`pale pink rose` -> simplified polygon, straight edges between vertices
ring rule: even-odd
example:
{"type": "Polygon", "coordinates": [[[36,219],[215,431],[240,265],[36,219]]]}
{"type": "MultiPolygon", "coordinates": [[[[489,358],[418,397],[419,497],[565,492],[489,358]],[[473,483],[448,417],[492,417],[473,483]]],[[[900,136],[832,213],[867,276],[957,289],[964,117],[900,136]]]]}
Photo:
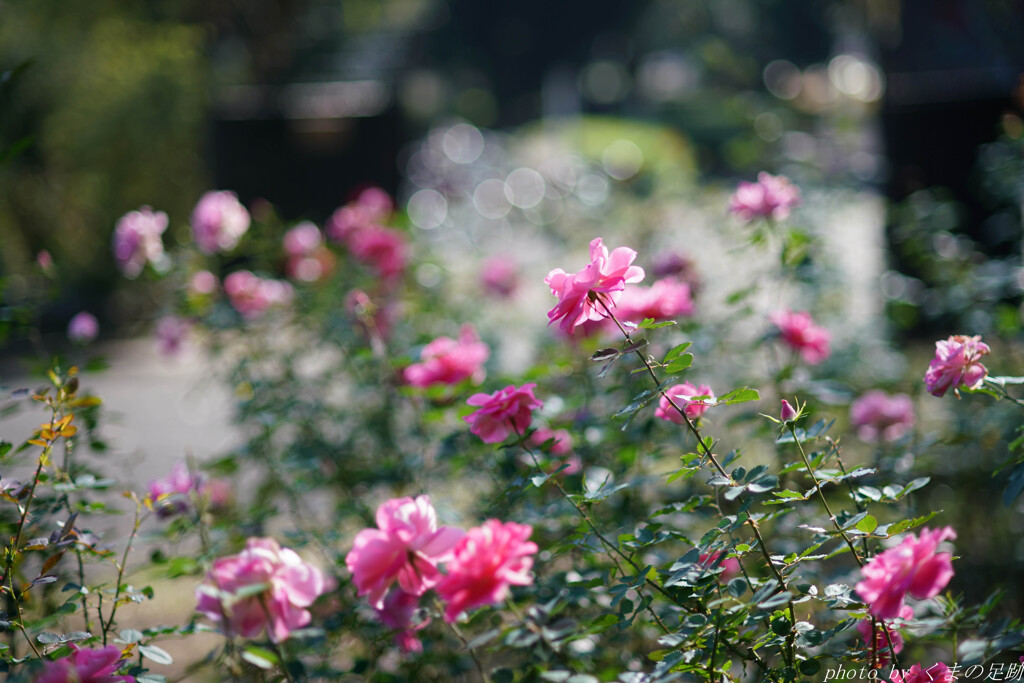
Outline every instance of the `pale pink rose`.
{"type": "Polygon", "coordinates": [[[282,241],[283,248],[289,256],[308,256],[317,250],[324,242],[319,228],[311,222],[305,221],[298,224],[286,232],[282,241]]]}
{"type": "Polygon", "coordinates": [[[499,443],[505,440],[513,431],[519,434],[524,433],[532,421],[532,412],[542,407],[543,403],[532,394],[536,384],[529,383],[517,388],[512,384],[492,394],[477,393],[466,400],[468,405],[480,407],[477,411],[462,418],[470,425],[470,431],[478,436],[486,443],[499,443]]]}
{"type": "Polygon", "coordinates": [[[898,439],[913,427],[915,420],[913,403],[910,397],[904,394],[889,395],[879,390],[871,390],[855,400],[850,407],[850,420],[860,439],[869,442],[881,440],[888,442],[898,439]]]}
{"type": "MultiPolygon", "coordinates": [[[[889,639],[891,639],[894,653],[899,654],[904,648],[904,638],[895,625],[887,624],[885,627],[889,635],[887,640],[881,621],[875,621],[874,638],[874,646],[872,642],[872,618],[859,621],[856,627],[862,637],[865,647],[869,650],[873,648],[878,654],[878,664],[883,667],[887,665],[890,659],[889,646],[889,639]]],[[[914,619],[913,609],[905,604],[899,611],[899,619],[905,620],[914,619]]]]}
{"type": "Polygon", "coordinates": [[[673,319],[679,316],[693,315],[695,308],[689,285],[673,278],[667,278],[656,281],[651,287],[630,287],[623,291],[613,310],[620,321],[624,320],[639,323],[648,318],[658,321],[673,319]]]}
{"type": "Polygon", "coordinates": [[[218,278],[212,273],[206,270],[201,270],[196,272],[190,277],[188,285],[188,293],[192,296],[206,296],[214,294],[218,289],[220,285],[218,278]]]}
{"type": "Polygon", "coordinates": [[[234,308],[246,319],[254,319],[258,318],[271,308],[289,304],[293,300],[294,292],[290,284],[286,282],[259,277],[248,271],[236,271],[227,276],[224,281],[224,290],[234,308]]]}
{"type": "Polygon", "coordinates": [[[415,596],[422,595],[442,579],[436,564],[449,559],[454,546],[465,533],[460,529],[437,525],[436,514],[428,496],[423,494],[415,499],[407,497],[388,500],[379,507],[376,514],[377,529],[368,528],[361,531],[355,537],[352,550],[347,554],[345,561],[360,595],[367,595],[371,606],[381,610],[387,590],[395,583],[405,592],[415,596]]]}
{"type": "MultiPolygon", "coordinates": [[[[718,566],[723,571],[718,575],[720,581],[724,583],[729,581],[740,573],[740,567],[739,560],[734,557],[729,557],[721,561],[718,566]]],[[[714,567],[723,551],[713,551],[713,552],[699,555],[698,562],[701,566],[708,568],[714,567]]]]}
{"type": "Polygon", "coordinates": [[[590,263],[578,273],[572,275],[560,269],[553,269],[544,280],[558,300],[557,305],[548,312],[549,324],[559,321],[560,328],[571,334],[577,326],[587,320],[599,320],[608,317],[604,307],[613,308],[626,284],[641,282],[645,275],[642,268],[631,265],[638,253],[626,247],[619,247],[609,253],[601,238],[596,238],[590,244],[590,263]],[[604,304],[597,303],[598,299],[604,304]]]}
{"type": "Polygon", "coordinates": [[[805,362],[812,365],[818,364],[829,357],[831,333],[826,329],[816,325],[808,312],[794,312],[786,310],[773,313],[770,317],[771,322],[775,325],[784,343],[799,353],[805,362]]]}
{"type": "Polygon", "coordinates": [[[926,599],[934,597],[947,585],[953,574],[950,554],[936,552],[939,545],[943,540],[957,538],[951,526],[936,530],[922,529],[919,538],[910,533],[903,539],[902,543],[875,556],[860,570],[864,578],[855,586],[856,593],[869,605],[869,612],[877,618],[886,620],[898,617],[907,594],[917,599],[926,599]]]}
{"type": "Polygon", "coordinates": [[[350,235],[359,230],[371,227],[377,227],[389,217],[393,209],[393,204],[389,195],[383,189],[372,187],[363,190],[357,198],[336,210],[329,219],[326,226],[326,232],[329,238],[336,242],[347,243],[350,235]]]}
{"type": "Polygon", "coordinates": [[[127,213],[117,221],[113,235],[113,247],[115,259],[119,268],[125,276],[131,279],[138,277],[148,263],[155,263],[163,257],[164,252],[162,236],[168,226],[168,215],[163,212],[153,212],[150,207],[144,206],[138,210],[127,213]]]}
{"type": "Polygon", "coordinates": [[[746,222],[759,218],[768,218],[776,220],[782,220],[788,217],[792,209],[801,203],[799,189],[784,176],[773,176],[761,171],[757,183],[740,182],[730,201],[729,211],[736,214],[746,222]]]}
{"type": "Polygon", "coordinates": [[[922,669],[921,664],[914,664],[909,670],[899,671],[894,669],[891,674],[890,683],[951,683],[957,679],[951,670],[943,663],[937,663],[927,669],[922,669]]]}
{"type": "Polygon", "coordinates": [[[655,412],[656,417],[679,424],[684,424],[684,419],[672,405],[673,403],[684,411],[687,417],[693,420],[701,417],[714,402],[715,396],[709,386],[703,384],[697,387],[688,382],[675,385],[665,390],[665,395],[660,397],[658,407],[655,412]],[[706,396],[710,398],[693,400],[696,396],[706,396]]]}
{"type": "Polygon", "coordinates": [[[484,364],[489,356],[489,347],[481,341],[474,328],[467,324],[462,326],[458,340],[443,336],[432,341],[422,349],[420,361],[404,369],[404,380],[411,385],[419,387],[426,387],[438,384],[453,385],[469,378],[475,384],[482,382],[485,376],[484,364]]]}
{"type": "Polygon", "coordinates": [[[303,282],[315,282],[320,280],[333,269],[335,260],[333,255],[323,244],[322,234],[315,224],[307,221],[299,224],[288,231],[283,238],[283,248],[287,255],[286,272],[289,278],[303,282]]]}
{"type": "Polygon", "coordinates": [[[961,387],[972,389],[980,388],[987,374],[987,369],[980,361],[983,356],[990,353],[990,347],[981,341],[981,336],[954,335],[945,340],[936,341],[935,357],[931,362],[924,378],[927,390],[933,395],[941,397],[951,388],[955,391],[961,387]]]}
{"type": "Polygon", "coordinates": [[[116,674],[124,659],[121,648],[115,645],[94,649],[83,648],[71,643],[72,654],[68,657],[45,662],[43,670],[34,681],[38,683],[134,683],[135,677],[116,674]]]}
{"type": "Polygon", "coordinates": [[[386,595],[383,606],[376,611],[380,621],[391,628],[396,629],[395,642],[402,651],[407,653],[423,651],[422,645],[415,633],[430,624],[429,616],[414,624],[413,619],[419,607],[419,597],[406,592],[394,586],[386,595]]]}
{"type": "Polygon", "coordinates": [[[508,596],[510,585],[529,585],[533,580],[532,573],[533,555],[538,552],[538,545],[527,540],[532,532],[532,527],[511,522],[504,523],[492,518],[479,527],[470,529],[454,549],[454,557],[447,563],[447,573],[437,588],[438,595],[448,603],[445,610],[445,620],[452,624],[463,612],[485,605],[500,602],[508,596]]]}
{"type": "Polygon", "coordinates": [[[192,218],[193,238],[199,250],[206,254],[231,251],[236,246],[243,235],[248,231],[251,219],[248,211],[239,201],[235,193],[228,191],[212,191],[203,195],[193,210],[192,218]]]}
{"type": "Polygon", "coordinates": [[[178,354],[186,344],[193,325],[189,320],[173,315],[168,315],[159,319],[156,326],[155,333],[157,340],[157,346],[160,353],[166,356],[172,356],[178,354]]]}
{"type": "Polygon", "coordinates": [[[99,335],[99,323],[95,316],[88,312],[82,311],[75,315],[69,322],[67,329],[67,336],[73,342],[81,344],[86,344],[94,340],[99,335]]]}
{"type": "Polygon", "coordinates": [[[485,261],[480,272],[480,282],[485,292],[499,298],[508,298],[514,293],[518,285],[518,270],[515,264],[506,257],[492,256],[485,261]]]}
{"type": "Polygon", "coordinates": [[[197,610],[221,626],[225,633],[255,639],[265,628],[272,641],[280,642],[288,638],[291,632],[309,624],[312,618],[308,610],[318,596],[332,588],[332,581],[314,566],[305,562],[291,549],[281,548],[275,540],[268,538],[250,538],[241,554],[216,559],[203,584],[196,589],[197,610]]]}
{"type": "Polygon", "coordinates": [[[798,416],[798,411],[785,399],[781,399],[780,420],[785,423],[795,420],[798,416]]]}

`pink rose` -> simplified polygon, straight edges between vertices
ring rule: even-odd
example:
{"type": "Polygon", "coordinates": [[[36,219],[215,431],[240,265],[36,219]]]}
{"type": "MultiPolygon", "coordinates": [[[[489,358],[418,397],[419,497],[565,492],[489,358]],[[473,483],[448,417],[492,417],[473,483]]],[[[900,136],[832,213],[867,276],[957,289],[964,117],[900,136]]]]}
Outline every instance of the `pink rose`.
{"type": "Polygon", "coordinates": [[[951,683],[957,679],[944,663],[937,663],[925,670],[918,664],[914,664],[909,670],[899,671],[894,669],[890,679],[891,683],[951,683]]]}
{"type": "Polygon", "coordinates": [[[427,344],[422,350],[420,362],[405,368],[404,373],[405,382],[418,387],[426,387],[436,384],[453,385],[470,378],[474,384],[479,384],[485,377],[484,364],[489,356],[489,347],[481,341],[474,328],[467,324],[462,326],[458,341],[442,336],[427,344]]]}
{"type": "Polygon", "coordinates": [[[619,319],[638,323],[648,318],[658,321],[667,320],[680,316],[693,315],[695,308],[689,285],[673,278],[666,278],[657,281],[650,287],[630,287],[623,291],[613,310],[619,319]]]}
{"type": "Polygon", "coordinates": [[[395,642],[404,653],[422,652],[423,648],[421,643],[415,633],[430,624],[430,618],[428,617],[415,624],[413,620],[419,606],[419,597],[406,592],[394,586],[387,594],[382,607],[376,609],[377,614],[382,623],[397,631],[395,635],[395,642]]]}
{"type": "Polygon", "coordinates": [[[798,411],[785,399],[781,399],[780,420],[785,423],[795,420],[798,416],[798,411]]]}
{"type": "Polygon", "coordinates": [[[259,277],[247,270],[232,272],[224,279],[224,289],[233,307],[246,319],[255,319],[260,317],[269,309],[276,306],[282,306],[290,303],[294,295],[291,285],[286,282],[259,277]]]}
{"type": "Polygon", "coordinates": [[[315,224],[307,221],[298,224],[284,235],[282,244],[287,257],[285,270],[289,278],[304,282],[315,282],[321,279],[332,270],[335,260],[330,250],[323,246],[322,234],[315,224]]]}
{"type": "Polygon", "coordinates": [[[288,638],[291,632],[310,624],[311,616],[308,610],[318,596],[329,590],[332,582],[317,568],[305,562],[292,550],[280,547],[275,540],[268,538],[250,538],[241,554],[216,559],[203,584],[196,589],[197,610],[215,622],[221,623],[224,632],[254,639],[265,629],[272,640],[279,642],[288,638]]]}
{"type": "Polygon", "coordinates": [[[808,312],[794,312],[786,310],[773,313],[770,317],[771,322],[776,326],[784,343],[795,351],[799,352],[805,362],[812,365],[818,364],[829,357],[831,335],[829,331],[816,325],[808,312]]]}
{"type": "Polygon", "coordinates": [[[116,263],[126,277],[133,279],[139,276],[147,263],[154,263],[163,257],[164,250],[161,236],[168,226],[168,215],[163,212],[153,212],[150,207],[144,206],[138,210],[127,213],[117,221],[113,236],[113,247],[116,263]]]}
{"type": "Polygon", "coordinates": [[[395,278],[403,272],[407,263],[407,248],[404,236],[399,231],[377,226],[371,226],[349,234],[347,241],[348,248],[359,261],[372,267],[385,279],[395,278]]]}
{"type": "Polygon", "coordinates": [[[703,385],[696,387],[689,382],[684,382],[665,389],[665,395],[660,398],[658,407],[655,412],[656,417],[678,424],[684,424],[683,418],[672,405],[673,403],[684,411],[687,417],[693,420],[701,417],[714,402],[715,396],[709,386],[703,385]],[[691,400],[698,396],[707,396],[707,399],[691,400]]]}
{"type": "Polygon", "coordinates": [[[560,269],[553,269],[544,280],[558,300],[557,305],[548,312],[549,324],[559,321],[561,329],[571,334],[576,327],[587,320],[599,320],[608,317],[604,307],[611,308],[617,301],[626,284],[640,282],[644,277],[643,269],[631,265],[637,255],[634,250],[624,247],[615,248],[610,255],[601,238],[596,238],[590,244],[590,263],[575,275],[571,275],[560,269]]]}
{"type": "Polygon", "coordinates": [[[539,550],[535,543],[527,541],[532,532],[532,527],[511,522],[504,523],[492,518],[479,527],[470,529],[455,548],[454,556],[447,565],[447,573],[437,588],[438,595],[448,603],[445,612],[445,620],[451,624],[464,612],[483,605],[499,602],[507,597],[510,585],[529,585],[534,580],[530,572],[533,561],[531,556],[539,550]]]}
{"type": "Polygon", "coordinates": [[[228,191],[211,191],[202,196],[193,211],[192,218],[193,238],[199,250],[205,254],[230,251],[236,246],[243,235],[247,232],[250,225],[250,216],[247,210],[239,201],[235,193],[228,191]]]}
{"type": "Polygon", "coordinates": [[[548,450],[551,455],[560,456],[564,456],[570,454],[573,448],[573,441],[569,432],[563,429],[553,430],[543,427],[537,429],[531,434],[530,443],[536,446],[540,447],[549,441],[554,441],[548,450]]]}
{"type": "Polygon", "coordinates": [[[740,182],[730,201],[729,211],[736,214],[746,222],[759,218],[768,218],[776,220],[782,220],[788,217],[792,208],[801,204],[799,189],[784,176],[773,176],[761,171],[757,183],[740,182]]]}
{"type": "Polygon", "coordinates": [[[348,203],[336,210],[329,219],[326,226],[326,231],[329,238],[336,242],[343,243],[348,243],[350,235],[356,231],[370,227],[377,227],[388,218],[393,209],[393,204],[389,195],[383,189],[372,187],[363,190],[355,200],[348,203]]]}
{"type": "Polygon", "coordinates": [[[850,420],[861,440],[871,442],[882,440],[889,442],[896,440],[913,427],[915,420],[913,403],[910,397],[905,394],[890,395],[878,390],[874,390],[866,393],[854,401],[850,407],[850,420]]]}
{"type": "Polygon", "coordinates": [[[477,393],[467,400],[468,405],[480,407],[477,411],[463,418],[470,426],[470,431],[478,436],[486,443],[501,443],[514,431],[519,434],[524,433],[531,423],[533,410],[541,408],[544,404],[532,394],[536,384],[528,383],[519,388],[510,385],[492,394],[477,393]]]}
{"type": "Polygon", "coordinates": [[[99,335],[99,323],[95,316],[88,312],[82,311],[74,316],[69,322],[67,329],[67,336],[73,342],[81,344],[86,344],[94,340],[99,335]]]}
{"type": "Polygon", "coordinates": [[[35,679],[36,683],[134,683],[135,677],[114,675],[124,658],[119,647],[112,645],[96,649],[81,648],[71,643],[72,654],[68,657],[46,662],[42,673],[35,679]]]}
{"type": "Polygon", "coordinates": [[[860,570],[864,578],[855,586],[856,593],[869,605],[869,612],[877,618],[887,620],[899,617],[906,593],[917,599],[927,599],[935,596],[946,586],[953,575],[950,553],[937,553],[938,546],[943,540],[957,538],[951,526],[936,530],[922,529],[919,538],[911,534],[904,538],[901,544],[875,556],[860,570]]]}
{"type": "MultiPolygon", "coordinates": [[[[873,649],[879,653],[878,664],[883,667],[887,665],[890,658],[889,651],[889,639],[891,639],[894,653],[898,654],[903,650],[904,640],[902,635],[895,626],[885,625],[885,629],[889,632],[887,638],[880,622],[875,622],[876,626],[874,630],[874,645],[872,641],[872,618],[859,621],[856,628],[861,635],[865,646],[869,650],[873,649]]],[[[905,605],[899,610],[899,619],[906,620],[915,618],[912,607],[905,605]]]]}
{"type": "Polygon", "coordinates": [[[506,257],[494,256],[485,260],[480,273],[480,282],[485,292],[493,296],[501,298],[508,298],[514,293],[518,285],[518,274],[516,266],[506,257]]]}
{"type": "Polygon", "coordinates": [[[396,582],[403,591],[415,596],[420,596],[440,581],[441,576],[436,563],[449,559],[454,546],[464,534],[463,530],[452,527],[438,527],[435,512],[428,495],[422,495],[414,499],[407,497],[389,500],[379,507],[376,514],[378,529],[364,529],[357,534],[345,561],[360,595],[368,595],[371,606],[381,610],[388,588],[396,582]]]}
{"type": "Polygon", "coordinates": [[[183,462],[177,462],[168,475],[164,478],[151,481],[148,487],[148,494],[159,517],[164,518],[183,513],[189,509],[193,495],[205,496],[211,506],[215,507],[225,504],[230,496],[230,491],[225,482],[218,480],[208,480],[202,474],[190,472],[183,462]]]}
{"type": "Polygon", "coordinates": [[[208,270],[201,270],[196,272],[190,277],[188,285],[188,294],[192,296],[206,296],[214,294],[218,289],[220,285],[218,278],[208,270]]]}
{"type": "Polygon", "coordinates": [[[981,386],[987,374],[987,369],[980,361],[981,357],[990,353],[990,347],[981,341],[981,336],[954,335],[945,340],[937,341],[935,357],[931,362],[924,378],[927,390],[933,395],[941,397],[952,387],[955,393],[960,386],[974,390],[981,386]]]}

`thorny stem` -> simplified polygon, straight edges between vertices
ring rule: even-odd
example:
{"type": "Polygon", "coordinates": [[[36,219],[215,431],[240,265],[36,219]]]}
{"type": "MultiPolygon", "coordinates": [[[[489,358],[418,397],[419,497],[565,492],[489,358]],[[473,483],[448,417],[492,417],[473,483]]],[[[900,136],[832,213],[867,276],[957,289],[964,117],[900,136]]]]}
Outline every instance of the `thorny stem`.
{"type": "MultiPolygon", "coordinates": [[[[644,365],[655,384],[658,388],[658,392],[682,418],[685,425],[696,439],[699,448],[718,473],[725,478],[731,480],[729,475],[719,462],[703,439],[697,427],[681,407],[661,388],[661,384],[648,358],[637,349],[633,351],[644,365]]],[[[781,591],[788,590],[784,577],[775,565],[755,521],[749,515],[745,521],[751,529],[758,541],[759,546],[769,568],[778,582],[781,591]]],[[[627,331],[617,319],[603,299],[598,295],[593,299],[601,305],[607,315],[615,324],[624,336],[628,343],[632,344],[632,339],[627,331]]],[[[790,666],[795,663],[795,655],[793,650],[795,633],[791,631],[790,636],[787,640],[788,658],[790,666]]],[[[796,624],[795,609],[791,599],[788,605],[791,622],[796,624]]]]}
{"type": "Polygon", "coordinates": [[[834,527],[839,533],[850,549],[856,562],[860,567],[864,567],[864,562],[859,555],[853,542],[845,532],[839,523],[835,515],[831,510],[826,498],[823,493],[821,485],[808,459],[801,442],[796,433],[795,425],[790,420],[786,425],[796,444],[802,460],[811,478],[817,493],[834,527]]]}
{"type": "MultiPolygon", "coordinates": [[[[449,622],[445,618],[445,622],[463,645],[471,657],[484,683],[490,683],[490,680],[474,649],[470,647],[469,642],[462,633],[456,623],[449,622]]],[[[435,605],[439,612],[444,613],[444,606],[435,597],[435,605]]]]}

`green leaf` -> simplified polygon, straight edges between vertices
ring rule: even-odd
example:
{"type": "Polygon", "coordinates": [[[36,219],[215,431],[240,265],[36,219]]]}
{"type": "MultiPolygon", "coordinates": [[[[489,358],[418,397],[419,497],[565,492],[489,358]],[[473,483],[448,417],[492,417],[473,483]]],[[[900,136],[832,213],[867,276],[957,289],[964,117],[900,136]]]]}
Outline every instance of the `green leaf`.
{"type": "Polygon", "coordinates": [[[139,645],[138,650],[140,654],[155,663],[165,665],[169,665],[173,664],[173,659],[170,654],[161,648],[154,645],[139,645]]]}
{"type": "Polygon", "coordinates": [[[668,326],[677,325],[676,321],[667,320],[669,321],[654,322],[654,319],[646,318],[638,325],[638,329],[657,329],[668,326]]]}
{"type": "Polygon", "coordinates": [[[889,525],[885,528],[885,532],[888,537],[916,527],[930,520],[941,511],[933,511],[928,514],[917,518],[907,520],[903,520],[889,525]]]}
{"type": "Polygon", "coordinates": [[[877,519],[869,514],[855,525],[855,528],[860,531],[867,533],[872,533],[878,525],[877,519]]]}
{"type": "Polygon", "coordinates": [[[274,652],[254,646],[249,646],[242,652],[241,656],[244,660],[260,669],[269,670],[275,668],[280,660],[274,652]]]}
{"type": "Polygon", "coordinates": [[[759,400],[760,398],[759,392],[755,389],[744,387],[729,392],[717,399],[715,405],[730,405],[759,400]]]}

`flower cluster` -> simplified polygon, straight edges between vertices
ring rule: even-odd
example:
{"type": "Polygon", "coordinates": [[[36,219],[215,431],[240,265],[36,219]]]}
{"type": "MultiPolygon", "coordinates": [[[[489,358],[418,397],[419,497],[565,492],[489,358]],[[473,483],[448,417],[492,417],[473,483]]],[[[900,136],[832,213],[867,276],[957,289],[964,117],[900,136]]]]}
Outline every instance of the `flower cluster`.
{"type": "Polygon", "coordinates": [[[446,602],[445,619],[452,623],[464,612],[506,599],[510,586],[531,584],[532,556],[539,548],[527,540],[533,531],[530,526],[492,519],[469,531],[437,525],[436,514],[428,496],[422,495],[414,499],[406,497],[386,501],[377,509],[377,527],[359,531],[345,560],[360,596],[366,595],[382,622],[400,631],[397,636],[400,646],[407,651],[420,649],[414,633],[425,624],[414,625],[413,620],[419,598],[432,588],[446,602]]]}
{"type": "Polygon", "coordinates": [[[203,584],[196,589],[197,610],[212,621],[220,623],[224,632],[253,639],[265,629],[269,637],[277,643],[287,639],[292,632],[309,624],[312,619],[308,609],[319,596],[331,589],[333,583],[322,571],[301,559],[293,550],[281,547],[275,540],[268,538],[250,538],[241,554],[216,559],[203,584]]]}
{"type": "Polygon", "coordinates": [[[367,188],[353,201],[340,208],[330,217],[326,229],[328,237],[334,241],[345,245],[359,261],[374,268],[383,279],[392,279],[404,272],[408,259],[405,237],[400,232],[380,225],[392,212],[392,203],[388,194],[378,188],[367,188]]]}
{"type": "Polygon", "coordinates": [[[489,356],[489,347],[481,341],[474,328],[468,324],[461,327],[458,341],[442,335],[422,348],[420,362],[405,368],[404,373],[405,381],[413,386],[426,387],[437,384],[453,385],[470,378],[476,385],[485,378],[484,364],[489,356]]]}
{"type": "Polygon", "coordinates": [[[116,262],[122,273],[131,280],[138,277],[148,263],[157,263],[164,255],[162,236],[168,226],[168,215],[162,211],[154,212],[148,205],[123,215],[117,222],[113,236],[113,249],[116,262]]]}
{"type": "Polygon", "coordinates": [[[944,540],[957,538],[953,528],[946,527],[937,530],[922,529],[919,538],[910,533],[900,544],[873,557],[861,570],[864,578],[856,584],[855,590],[868,605],[871,615],[880,619],[892,619],[900,616],[906,594],[918,599],[934,598],[947,584],[953,575],[950,553],[938,553],[937,548],[944,540]]]}
{"type": "Polygon", "coordinates": [[[971,389],[979,388],[987,375],[987,369],[980,361],[983,356],[990,353],[990,347],[981,341],[981,336],[954,335],[945,340],[936,341],[935,358],[931,361],[924,378],[927,390],[934,396],[941,397],[951,388],[956,392],[960,387],[971,389]]]}
{"type": "Polygon", "coordinates": [[[740,182],[730,201],[729,210],[745,221],[751,221],[758,218],[764,218],[776,220],[784,220],[789,216],[792,209],[801,203],[799,188],[794,185],[784,176],[773,176],[764,172],[760,172],[756,183],[740,182]]]}
{"type": "Polygon", "coordinates": [[[641,267],[631,265],[637,255],[634,250],[621,246],[609,253],[601,238],[596,238],[590,244],[590,263],[576,274],[570,274],[560,269],[553,269],[544,281],[559,300],[556,306],[548,312],[549,324],[558,321],[561,329],[570,335],[576,327],[588,320],[600,320],[608,316],[606,307],[610,309],[617,301],[626,284],[641,282],[645,275],[641,267]]]}

